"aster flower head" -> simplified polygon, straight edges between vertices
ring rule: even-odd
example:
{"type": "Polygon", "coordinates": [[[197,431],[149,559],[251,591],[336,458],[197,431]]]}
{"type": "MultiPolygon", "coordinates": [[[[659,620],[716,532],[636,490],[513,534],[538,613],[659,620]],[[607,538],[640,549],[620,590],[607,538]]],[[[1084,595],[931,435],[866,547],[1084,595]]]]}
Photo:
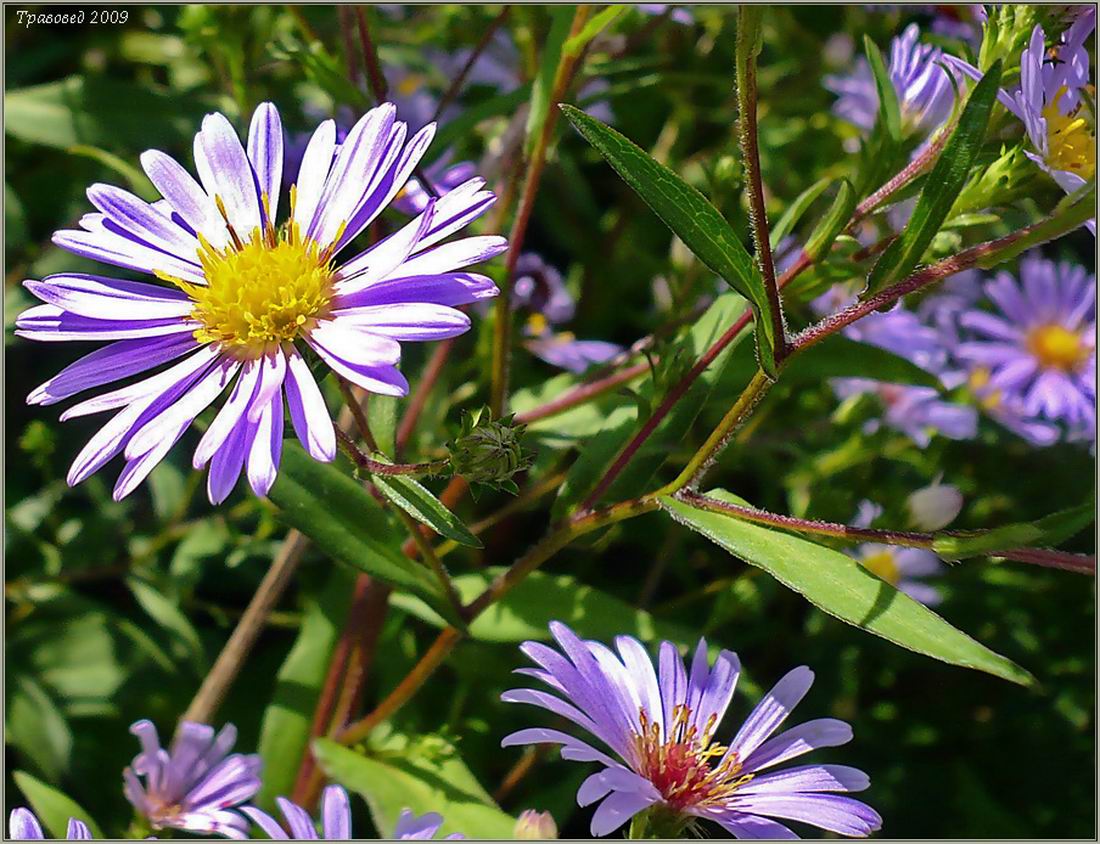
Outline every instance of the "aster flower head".
{"type": "MultiPolygon", "coordinates": [[[[23,807],[14,808],[9,817],[9,839],[14,840],[44,840],[45,836],[41,826],[33,812],[23,807]]],[[[92,840],[92,835],[86,824],[74,818],[70,818],[67,825],[66,840],[92,840]]]]}
{"type": "Polygon", "coordinates": [[[401,397],[409,388],[398,367],[402,342],[436,340],[464,334],[471,320],[456,307],[497,295],[491,279],[463,270],[504,250],[501,237],[472,237],[441,243],[487,210],[495,198],[476,177],[431,203],[406,226],[350,258],[339,257],[403,189],[434,135],[434,125],[426,126],[406,141],[407,129],[390,103],[374,108],[355,124],[337,151],[335,122],[322,122],[306,148],[285,221],[277,225],[283,156],[283,134],[278,111],[265,103],[254,113],[245,147],[224,115],[208,114],[193,145],[199,181],[167,154],[151,149],[140,157],[145,171],[164,198],[150,204],[119,188],[97,184],[87,191],[98,212],[80,219],[81,230],[56,232],[53,242],[79,255],[156,276],[160,285],[70,272],[24,283],[44,303],[19,315],[16,333],[31,340],[107,342],[30,393],[29,403],[48,405],[119,379],[142,375],[142,380],[80,402],[62,414],[62,419],[109,411],[117,414],[92,438],[73,463],[67,479],[74,486],[121,453],[127,461],[113,492],[117,500],[131,493],[183,435],[194,419],[226,391],[230,394],[200,440],[192,461],[196,469],[209,465],[208,494],[214,504],[227,498],[243,469],[255,494],[265,495],[275,480],[281,452],[285,401],[294,430],[308,454],[321,461],[333,460],[336,448],[333,423],[304,353],[308,348],[335,373],[369,392],[401,397]]]}
{"type": "MultiPolygon", "coordinates": [[[[1042,25],[1034,26],[1029,44],[1020,56],[1020,82],[1015,91],[1000,91],[999,101],[1023,123],[1032,149],[1025,153],[1051,176],[1066,193],[1072,193],[1094,177],[1096,172],[1095,127],[1087,108],[1083,108],[1082,92],[1089,88],[1089,58],[1086,42],[1095,28],[1096,10],[1094,6],[1083,7],[1058,44],[1048,48],[1042,25]]],[[[981,77],[978,69],[957,58],[949,58],[951,65],[973,78],[981,77]]]]}
{"type": "Polygon", "coordinates": [[[139,813],[149,820],[154,829],[173,828],[198,833],[215,834],[234,839],[247,839],[248,821],[233,809],[250,799],[261,788],[259,755],[230,753],[238,733],[233,725],[227,725],[215,735],[213,727],[192,722],[182,722],[168,751],[162,748],[155,726],[150,721],[142,720],[132,725],[131,732],[140,738],[142,749],[124,773],[124,794],[139,813]]]}
{"type": "Polygon", "coordinates": [[[899,547],[876,543],[864,543],[855,550],[854,556],[863,566],[881,579],[925,605],[934,606],[942,602],[942,595],[933,587],[924,582],[924,578],[941,576],[945,570],[945,565],[933,552],[923,548],[899,547]]]}
{"type": "Polygon", "coordinates": [[[984,290],[993,312],[975,307],[964,313],[958,321],[966,336],[957,349],[956,356],[970,366],[971,381],[988,408],[1013,407],[1032,420],[1064,425],[1069,432],[1095,438],[1096,278],[1080,266],[1064,262],[1056,263],[1031,252],[1020,261],[1020,281],[1007,272],[1000,272],[985,284],[984,290]]]}
{"type": "MultiPolygon", "coordinates": [[[[942,54],[938,47],[920,43],[920,30],[916,24],[911,24],[892,41],[888,73],[896,92],[904,129],[908,132],[927,134],[939,127],[951,113],[955,97],[955,90],[950,78],[940,63],[942,54]]],[[[852,73],[845,76],[827,76],[824,85],[839,97],[833,108],[839,117],[865,131],[871,131],[877,118],[879,103],[873,75],[867,59],[860,57],[852,73]]]]}
{"type": "Polygon", "coordinates": [[[862,802],[832,792],[861,791],[870,783],[864,772],[841,765],[806,765],[768,773],[775,766],[817,748],[843,745],[853,737],[849,725],[836,719],[816,719],[772,736],[812,685],[813,672],[804,666],[791,671],[759,702],[727,747],[715,738],[735,688],[741,666],[735,653],[722,651],[711,669],[705,641],[700,641],[688,670],[672,642],[661,643],[657,671],[642,644],[628,636],[616,637],[617,654],[603,644],[582,640],[565,625],[554,621],[549,628],[561,651],[538,642],[525,642],[520,649],[540,667],[517,670],[546,684],[551,690],[515,689],[502,694],[503,701],[534,704],[568,720],[590,733],[606,750],[556,729],[526,728],[504,738],[502,747],[552,742],[561,745],[564,760],[598,763],[604,767],[584,780],[576,796],[581,806],[599,803],[591,822],[591,834],[604,837],[643,812],[677,834],[696,819],[712,820],[738,837],[795,838],[794,832],[773,818],[799,821],[845,835],[865,836],[881,827],[880,815],[862,802]]]}
{"type": "Polygon", "coordinates": [[[351,838],[351,810],[347,791],[339,785],[329,785],[323,791],[321,801],[322,806],[321,815],[322,833],[319,837],[314,823],[305,809],[283,797],[276,798],[276,802],[290,832],[289,836],[274,817],[253,806],[242,807],[242,811],[272,840],[287,840],[291,838],[301,840],[342,840],[351,838]]]}

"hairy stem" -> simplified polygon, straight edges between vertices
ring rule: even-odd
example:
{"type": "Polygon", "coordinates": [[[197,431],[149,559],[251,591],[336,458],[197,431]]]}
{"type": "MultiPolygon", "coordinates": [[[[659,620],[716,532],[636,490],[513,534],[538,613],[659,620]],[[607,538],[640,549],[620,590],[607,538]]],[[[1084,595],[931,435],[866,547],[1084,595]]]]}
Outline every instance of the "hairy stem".
{"type": "Polygon", "coordinates": [[[785,326],[771,249],[758,145],[756,55],[761,11],[741,4],[738,8],[738,27],[736,47],[736,83],[739,118],[739,139],[746,176],[753,236],[755,243],[757,259],[763,275],[771,316],[776,362],[780,361],[785,353],[785,326]]]}
{"type": "MultiPolygon", "coordinates": [[[[935,533],[863,528],[830,522],[805,519],[779,514],[715,499],[687,489],[677,492],[675,497],[696,508],[718,513],[744,521],[771,526],[798,532],[831,537],[856,542],[873,542],[898,546],[933,549],[936,538],[953,536],[960,537],[974,535],[974,532],[954,531],[942,531],[935,533]]],[[[1087,574],[1095,575],[1096,563],[1094,556],[1077,554],[1046,549],[1028,548],[1012,548],[989,552],[984,556],[992,556],[1087,574]]]]}
{"type": "Polygon", "coordinates": [[[390,464],[372,459],[361,451],[351,438],[337,429],[337,440],[346,453],[358,467],[372,474],[391,476],[407,475],[420,476],[441,474],[448,466],[450,462],[446,459],[413,464],[390,464]]]}

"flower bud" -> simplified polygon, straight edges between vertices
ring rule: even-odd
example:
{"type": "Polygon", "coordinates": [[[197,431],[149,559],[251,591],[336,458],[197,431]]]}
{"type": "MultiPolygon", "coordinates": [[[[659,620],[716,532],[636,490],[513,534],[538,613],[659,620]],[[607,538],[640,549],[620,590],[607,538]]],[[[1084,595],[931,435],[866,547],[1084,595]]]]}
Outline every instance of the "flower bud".
{"type": "Polygon", "coordinates": [[[513,423],[513,415],[494,421],[487,407],[476,411],[464,414],[459,435],[447,445],[454,472],[472,483],[480,483],[515,493],[519,490],[511,479],[514,475],[530,466],[534,457],[523,450],[521,440],[526,426],[513,423]]]}
{"type": "Polygon", "coordinates": [[[939,484],[938,480],[931,485],[916,491],[908,497],[906,504],[911,524],[920,530],[933,531],[938,530],[948,525],[958,516],[963,504],[963,498],[956,486],[939,484]]]}
{"type": "Polygon", "coordinates": [[[546,840],[558,838],[558,829],[552,816],[548,811],[542,812],[531,809],[526,809],[519,815],[513,833],[515,839],[522,840],[546,840]]]}

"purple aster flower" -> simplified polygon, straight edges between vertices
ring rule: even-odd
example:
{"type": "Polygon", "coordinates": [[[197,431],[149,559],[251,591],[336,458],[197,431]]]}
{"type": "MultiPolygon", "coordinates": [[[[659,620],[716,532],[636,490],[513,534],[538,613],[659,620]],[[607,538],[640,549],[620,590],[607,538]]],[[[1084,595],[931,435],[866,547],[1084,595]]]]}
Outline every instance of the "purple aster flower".
{"type": "MultiPolygon", "coordinates": [[[[936,47],[919,43],[920,31],[916,24],[910,24],[892,43],[888,73],[896,91],[904,130],[927,134],[939,127],[949,116],[953,107],[955,91],[948,74],[939,63],[943,53],[936,47]]],[[[860,57],[853,72],[846,76],[826,76],[824,86],[840,97],[832,109],[838,116],[861,129],[869,132],[876,122],[878,110],[878,96],[870,66],[865,57],[860,57]]]]}
{"type": "Polygon", "coordinates": [[[731,700],[741,667],[736,654],[721,650],[713,669],[709,668],[706,643],[701,639],[688,671],[672,642],[661,643],[657,671],[641,643],[628,636],[616,637],[617,655],[601,643],[580,640],[567,626],[555,621],[549,627],[562,652],[538,642],[525,642],[520,649],[539,666],[516,671],[544,682],[556,694],[530,689],[507,690],[501,700],[539,706],[584,728],[614,755],[556,729],[528,728],[505,737],[502,747],[543,743],[561,744],[565,760],[600,763],[604,768],[583,781],[576,798],[582,807],[599,802],[591,823],[592,835],[606,836],[643,811],[679,830],[696,818],[714,821],[739,838],[795,838],[793,831],[772,818],[800,821],[844,835],[865,836],[881,827],[881,817],[865,803],[830,792],[861,791],[870,785],[866,774],[849,766],[807,765],[772,772],[766,770],[817,748],[842,745],[853,737],[849,725],[833,718],[810,721],[772,736],[812,685],[814,673],[805,666],[792,670],[760,701],[727,747],[713,739],[731,700]]]}
{"type": "Polygon", "coordinates": [[[331,461],[337,451],[333,423],[301,347],[307,346],[338,375],[372,393],[405,395],[409,385],[398,368],[402,341],[438,340],[464,334],[471,320],[456,308],[497,294],[491,279],[463,269],[499,254],[507,245],[502,237],[470,237],[440,244],[483,213],[496,199],[475,177],[431,204],[406,226],[351,258],[337,258],[399,194],[434,135],[434,126],[426,126],[406,142],[407,128],[390,103],[371,110],[354,126],[336,154],[336,123],[328,119],[316,130],[306,151],[285,223],[276,225],[283,158],[283,132],[275,106],[262,104],[253,117],[245,149],[225,116],[208,114],[194,144],[198,182],[171,157],[153,149],[140,156],[144,169],[164,198],[150,205],[120,188],[96,184],[87,193],[100,213],[84,215],[80,230],[56,232],[53,242],[82,256],[157,276],[165,285],[70,273],[24,283],[44,303],[19,315],[17,335],[40,341],[108,341],[30,393],[31,404],[51,404],[119,379],[146,374],[141,381],[83,401],[61,414],[63,419],[111,410],[118,412],[79,453],[68,474],[68,483],[76,485],[121,452],[127,461],[113,492],[117,501],[132,492],[183,435],[195,417],[228,390],[229,396],[200,440],[192,461],[196,469],[210,464],[207,493],[214,504],[226,499],[243,469],[255,494],[266,495],[275,479],[281,453],[285,399],[294,431],[314,459],[331,461]]]}
{"type": "MultiPolygon", "coordinates": [[[[1082,93],[1089,85],[1089,56],[1086,42],[1095,28],[1096,10],[1094,6],[1084,8],[1065,33],[1061,42],[1048,51],[1042,26],[1035,26],[1029,45],[1021,55],[1019,88],[1011,92],[1001,90],[999,101],[1023,123],[1033,150],[1025,153],[1051,176],[1066,193],[1072,193],[1094,177],[1096,169],[1096,150],[1095,129],[1082,106],[1082,93]]],[[[949,56],[950,64],[973,78],[980,78],[980,70],[961,60],[949,56]]],[[[1090,228],[1095,234],[1095,221],[1091,221],[1090,228]]]]}
{"type": "Polygon", "coordinates": [[[124,793],[128,800],[156,829],[173,828],[198,833],[211,833],[234,839],[247,839],[248,821],[233,809],[251,798],[260,788],[261,758],[257,755],[230,754],[238,733],[234,725],[227,725],[215,735],[213,727],[192,722],[182,722],[169,750],[162,749],[155,725],[144,719],[132,725],[131,732],[139,737],[143,749],[124,772],[124,793]]]}
{"type": "Polygon", "coordinates": [[[853,555],[863,566],[881,579],[923,604],[934,607],[942,601],[942,596],[936,589],[923,582],[920,578],[941,576],[946,568],[934,552],[921,548],[898,547],[876,543],[865,543],[857,547],[853,555]]]}
{"type": "MultiPolygon", "coordinates": [[[[977,434],[977,413],[974,409],[943,400],[938,391],[930,387],[896,384],[861,378],[839,378],[830,380],[834,391],[841,400],[865,393],[875,394],[883,404],[884,412],[881,419],[870,420],[863,430],[872,434],[884,425],[904,433],[922,447],[928,445],[934,432],[952,439],[971,439],[977,434]]],[[[845,328],[843,333],[849,338],[888,350],[911,361],[927,371],[945,378],[951,374],[947,369],[947,347],[939,331],[923,323],[919,317],[899,304],[887,312],[876,312],[845,328]]],[[[835,287],[810,303],[817,314],[832,313],[855,299],[845,287],[835,287]]]]}
{"type": "Polygon", "coordinates": [[[960,325],[970,336],[957,347],[956,355],[970,365],[975,387],[987,390],[986,397],[1006,394],[1017,396],[1027,417],[1065,424],[1072,431],[1095,434],[1096,280],[1083,267],[1065,262],[1055,263],[1032,253],[1020,260],[1020,283],[1009,272],[1001,272],[985,284],[986,295],[998,313],[973,309],[960,316],[960,325]]]}
{"type": "Polygon", "coordinates": [[[610,342],[595,340],[579,340],[570,332],[552,332],[545,325],[545,321],[538,315],[532,315],[527,324],[527,332],[535,335],[524,342],[525,347],[539,358],[553,366],[579,374],[594,365],[605,363],[623,351],[623,347],[610,342]],[[541,328],[541,333],[535,333],[541,328]]]}
{"type": "MultiPolygon", "coordinates": [[[[418,817],[406,808],[401,814],[396,824],[393,836],[395,840],[433,840],[445,821],[439,813],[430,812],[418,817]]],[[[462,840],[466,837],[459,833],[454,833],[445,836],[443,840],[462,840]]]]}
{"type": "MultiPolygon", "coordinates": [[[[290,831],[290,836],[272,816],[253,806],[244,806],[241,810],[259,826],[271,839],[286,840],[290,838],[310,840],[318,839],[317,831],[306,809],[280,796],[276,801],[290,831]]],[[[322,834],[320,838],[326,840],[342,840],[351,838],[351,814],[349,798],[345,789],[337,785],[329,785],[322,792],[322,834]]]]}
{"type": "MultiPolygon", "coordinates": [[[[44,840],[45,836],[40,824],[34,814],[28,809],[20,807],[12,810],[9,819],[9,839],[14,840],[44,840]]],[[[92,835],[86,824],[74,818],[69,818],[65,840],[92,840],[92,835]]]]}

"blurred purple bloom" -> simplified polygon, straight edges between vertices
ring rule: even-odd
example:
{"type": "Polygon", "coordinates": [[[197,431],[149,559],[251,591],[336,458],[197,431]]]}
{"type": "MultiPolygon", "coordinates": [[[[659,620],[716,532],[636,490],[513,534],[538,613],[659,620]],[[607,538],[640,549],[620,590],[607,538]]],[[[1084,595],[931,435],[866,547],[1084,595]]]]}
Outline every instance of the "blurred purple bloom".
{"type": "MultiPolygon", "coordinates": [[[[9,839],[14,840],[45,840],[45,835],[35,815],[28,809],[20,807],[12,810],[9,819],[9,839]]],[[[92,835],[86,824],[74,818],[69,818],[65,840],[92,840],[92,835]]]]}
{"type": "MultiPolygon", "coordinates": [[[[395,840],[433,840],[445,821],[439,813],[430,812],[418,817],[406,808],[401,814],[396,824],[393,836],[395,840]]],[[[466,837],[459,833],[454,833],[445,836],[443,840],[462,840],[466,837]]]]}
{"type": "MultiPolygon", "coordinates": [[[[1025,153],[1054,179],[1067,194],[1074,192],[1095,175],[1096,165],[1095,129],[1082,104],[1082,94],[1089,86],[1089,56],[1086,44],[1095,27],[1096,7],[1084,7],[1064,35],[1053,56],[1047,48],[1043,29],[1038,24],[1033,30],[1030,43],[1021,56],[1019,88],[1011,92],[1001,90],[999,101],[1024,123],[1033,150],[1025,153]]],[[[948,57],[952,66],[973,78],[980,78],[980,70],[959,59],[948,57]]],[[[1095,233],[1094,219],[1089,227],[1095,233]]]]}
{"type": "Polygon", "coordinates": [[[794,832],[771,817],[799,821],[844,835],[865,836],[881,827],[880,815],[859,800],[829,792],[864,791],[870,780],[861,770],[839,765],[806,765],[768,773],[762,771],[818,748],[842,745],[853,737],[849,725],[833,718],[813,720],[772,736],[812,685],[814,673],[805,666],[792,670],[759,702],[727,748],[713,739],[730,703],[741,667],[736,654],[721,650],[713,669],[709,669],[706,642],[700,639],[689,671],[672,642],[661,643],[657,672],[644,646],[629,636],[616,637],[617,655],[601,643],[580,640],[567,626],[553,621],[549,627],[561,651],[529,640],[520,649],[539,666],[516,671],[544,682],[554,693],[520,688],[503,693],[502,701],[537,705],[583,728],[619,758],[557,729],[528,727],[504,738],[503,747],[544,743],[561,744],[563,759],[601,763],[603,769],[584,780],[576,797],[582,807],[599,802],[590,824],[593,836],[606,836],[652,806],[673,813],[683,821],[698,818],[714,821],[739,838],[796,838],[794,832]]]}
{"type": "MultiPolygon", "coordinates": [[[[280,796],[275,800],[290,831],[290,836],[272,816],[253,806],[244,806],[241,810],[259,826],[271,839],[286,840],[290,838],[310,840],[318,839],[316,828],[308,813],[302,807],[280,796]]],[[[351,838],[351,813],[348,795],[345,789],[337,785],[328,785],[322,793],[322,834],[320,838],[326,840],[341,840],[351,838]]]]}
{"type": "MultiPolygon", "coordinates": [[[[952,439],[971,439],[977,433],[977,414],[974,409],[943,400],[938,391],[930,387],[888,383],[864,378],[838,378],[831,381],[835,393],[842,399],[866,393],[876,394],[885,408],[881,420],[870,420],[864,428],[867,433],[875,433],[883,424],[905,434],[922,447],[928,445],[934,432],[952,439]]],[[[873,313],[845,328],[842,333],[851,339],[885,349],[907,359],[933,374],[947,377],[948,348],[938,330],[923,323],[919,317],[899,304],[889,311],[873,313]]],[[[810,303],[817,314],[831,313],[850,303],[855,298],[843,287],[835,287],[810,303]]]]}
{"type": "Polygon", "coordinates": [[[520,255],[515,264],[512,301],[517,308],[521,307],[542,316],[551,324],[559,324],[571,320],[575,314],[575,301],[566,288],[560,272],[537,254],[528,252],[520,255]]]}
{"type": "Polygon", "coordinates": [[[582,373],[592,366],[607,362],[623,351],[622,347],[613,343],[596,340],[579,340],[570,332],[553,333],[547,328],[540,334],[524,342],[525,347],[542,360],[552,365],[578,374],[582,373]]]}
{"type": "Polygon", "coordinates": [[[961,40],[970,44],[975,48],[979,48],[982,38],[982,29],[987,17],[986,8],[981,4],[941,4],[925,7],[933,17],[931,31],[936,34],[961,40]]]}
{"type": "MultiPolygon", "coordinates": [[[[939,127],[950,114],[954,102],[955,92],[947,73],[939,63],[942,55],[938,48],[918,42],[920,31],[916,24],[911,24],[892,42],[888,73],[896,91],[904,129],[909,132],[929,133],[939,127]]],[[[826,76],[824,86],[840,97],[832,108],[838,116],[865,131],[870,131],[876,122],[879,104],[873,74],[865,57],[860,57],[852,73],[845,76],[826,76]]]]}
{"type": "Polygon", "coordinates": [[[150,721],[142,720],[132,725],[131,732],[139,737],[143,749],[124,772],[124,792],[127,799],[156,829],[173,828],[198,833],[211,833],[235,839],[247,839],[248,821],[233,809],[251,798],[261,788],[259,755],[230,754],[238,733],[233,725],[226,725],[216,736],[213,727],[192,722],[182,722],[168,752],[162,748],[156,729],[150,721]]]}
{"type": "Polygon", "coordinates": [[[922,548],[898,547],[876,543],[865,543],[857,547],[853,555],[866,568],[881,579],[925,605],[934,606],[942,601],[942,597],[936,589],[923,582],[920,578],[941,576],[946,567],[933,552],[922,548]]]}
{"type": "Polygon", "coordinates": [[[283,133],[278,112],[269,102],[255,110],[245,147],[224,115],[207,115],[194,145],[200,182],[166,154],[150,149],[140,160],[164,199],[150,204],[119,188],[97,184],[87,191],[99,213],[84,215],[80,230],[56,232],[54,243],[79,255],[156,276],[167,286],[70,272],[24,283],[44,304],[25,311],[17,320],[18,335],[37,341],[113,341],[72,364],[29,394],[28,403],[48,405],[110,382],[170,366],[134,384],[83,401],[61,415],[64,419],[112,410],[119,411],[86,445],[71,467],[67,481],[75,486],[121,452],[127,461],[113,492],[117,501],[132,492],[183,435],[194,419],[227,390],[231,393],[198,444],[192,463],[198,469],[210,464],[207,488],[212,503],[224,501],[244,471],[255,494],[266,495],[275,479],[281,455],[285,399],[295,433],[310,456],[328,462],[336,456],[335,430],[324,399],[299,346],[305,343],[336,373],[369,392],[394,396],[406,395],[409,385],[398,368],[402,341],[442,340],[466,332],[471,319],[457,308],[497,294],[492,280],[464,269],[499,254],[507,245],[502,237],[473,237],[440,243],[485,212],[496,199],[475,177],[432,203],[406,226],[352,258],[336,258],[396,198],[434,137],[434,125],[427,125],[406,142],[407,128],[388,102],[363,115],[336,152],[336,122],[324,121],[310,139],[291,200],[291,218],[276,227],[283,160],[283,133]]]}
{"type": "Polygon", "coordinates": [[[1032,420],[1064,423],[1072,434],[1095,439],[1096,281],[1083,267],[1065,262],[1056,264],[1031,253],[1020,261],[1020,283],[1008,272],[1001,272],[985,284],[986,295],[998,313],[973,308],[962,315],[959,322],[969,337],[957,347],[957,357],[970,365],[972,384],[983,392],[987,405],[994,409],[1007,402],[1032,420]]]}
{"type": "Polygon", "coordinates": [[[665,14],[667,10],[672,9],[668,19],[682,25],[691,25],[695,22],[694,17],[689,8],[667,4],[650,4],[638,3],[633,7],[645,15],[654,16],[659,16],[665,14]]]}

